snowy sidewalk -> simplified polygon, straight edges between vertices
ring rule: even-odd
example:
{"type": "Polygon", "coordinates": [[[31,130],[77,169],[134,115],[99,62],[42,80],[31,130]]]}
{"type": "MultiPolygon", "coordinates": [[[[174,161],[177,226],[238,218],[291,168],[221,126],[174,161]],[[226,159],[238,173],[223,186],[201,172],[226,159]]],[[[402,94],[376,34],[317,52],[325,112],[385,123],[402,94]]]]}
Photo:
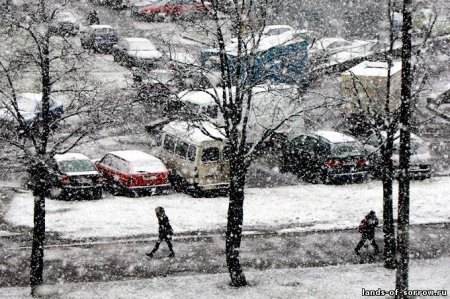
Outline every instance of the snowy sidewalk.
{"type": "MultiPolygon", "coordinates": [[[[152,196],[133,198],[117,196],[106,196],[100,200],[84,201],[68,201],[46,200],[46,221],[47,231],[58,233],[64,238],[78,239],[89,238],[123,238],[146,235],[157,232],[157,221],[154,211],[155,206],[164,206],[176,234],[200,231],[223,231],[226,226],[228,198],[224,197],[214,198],[193,198],[189,195],[178,193],[172,193],[165,196],[152,196]]],[[[380,181],[372,181],[362,184],[340,185],[301,184],[292,186],[269,188],[247,188],[244,206],[244,231],[260,230],[307,231],[334,229],[356,228],[363,217],[371,210],[377,211],[378,218],[382,219],[382,185],[380,181]]],[[[411,215],[410,219],[412,224],[450,222],[449,195],[450,177],[437,177],[432,179],[411,182],[411,215]]],[[[15,194],[5,214],[5,220],[12,226],[33,227],[33,200],[30,192],[15,194]]],[[[397,190],[394,195],[394,212],[396,216],[397,200],[397,190]]]]}
{"type": "MultiPolygon", "coordinates": [[[[54,293],[56,298],[111,298],[196,298],[238,298],[242,299],[267,298],[300,298],[304,299],[315,298],[326,299],[371,298],[362,296],[362,291],[387,292],[395,288],[395,271],[385,269],[379,264],[333,266],[325,267],[294,269],[284,269],[246,272],[250,286],[238,289],[228,286],[229,278],[227,274],[193,275],[179,277],[159,278],[140,280],[86,283],[62,284],[43,288],[42,292],[48,294],[54,293]]],[[[450,290],[450,258],[440,258],[442,259],[412,261],[410,265],[410,290],[429,290],[433,292],[443,290],[447,295],[450,290]]],[[[30,298],[28,286],[21,288],[0,288],[0,298],[30,298]]],[[[445,296],[435,296],[427,298],[449,298],[445,296]]],[[[372,298],[385,298],[387,296],[373,296],[372,298]]],[[[416,298],[425,298],[424,295],[416,298]]]]}

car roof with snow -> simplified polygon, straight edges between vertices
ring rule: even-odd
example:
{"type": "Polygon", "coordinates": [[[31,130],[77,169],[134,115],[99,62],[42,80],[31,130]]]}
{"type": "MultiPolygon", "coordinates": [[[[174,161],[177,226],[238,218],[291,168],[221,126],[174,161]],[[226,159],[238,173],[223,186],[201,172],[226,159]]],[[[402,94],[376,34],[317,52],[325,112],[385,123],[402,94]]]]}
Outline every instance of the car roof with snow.
{"type": "Polygon", "coordinates": [[[109,25],[90,25],[89,27],[93,29],[113,29],[113,27],[109,25]]]}
{"type": "Polygon", "coordinates": [[[191,124],[187,122],[181,121],[174,121],[169,123],[163,127],[163,132],[183,139],[192,144],[199,145],[204,142],[213,141],[218,141],[216,138],[224,140],[225,138],[225,133],[217,128],[212,124],[208,122],[203,122],[196,125],[191,124]]]}
{"type": "Polygon", "coordinates": [[[314,133],[314,134],[327,140],[331,143],[337,143],[352,142],[356,142],[357,140],[351,136],[343,134],[343,133],[332,131],[321,130],[314,133]]]}
{"type": "Polygon", "coordinates": [[[160,161],[159,159],[154,156],[138,150],[125,150],[123,151],[116,151],[110,152],[110,153],[123,159],[130,162],[139,161],[160,161]]]}
{"type": "Polygon", "coordinates": [[[88,157],[83,154],[79,153],[66,153],[64,154],[58,154],[54,156],[54,158],[57,162],[64,161],[83,160],[90,160],[88,157]]]}

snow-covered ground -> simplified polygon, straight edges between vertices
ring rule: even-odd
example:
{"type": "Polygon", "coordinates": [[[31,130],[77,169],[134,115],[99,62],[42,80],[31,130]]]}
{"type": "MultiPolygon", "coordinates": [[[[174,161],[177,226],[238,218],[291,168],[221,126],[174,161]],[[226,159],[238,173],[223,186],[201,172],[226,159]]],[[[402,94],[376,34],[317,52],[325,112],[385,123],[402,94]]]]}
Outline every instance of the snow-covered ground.
{"type": "MultiPolygon", "coordinates": [[[[164,206],[176,233],[204,230],[225,229],[226,223],[228,197],[212,198],[193,198],[187,194],[172,193],[168,195],[134,198],[106,196],[100,200],[90,201],[65,201],[47,200],[46,205],[47,230],[60,233],[64,238],[107,237],[126,237],[157,233],[157,222],[154,211],[155,206],[164,206]]],[[[273,229],[282,232],[356,227],[365,214],[373,209],[382,218],[382,186],[380,181],[371,181],[363,184],[341,185],[323,185],[303,184],[292,186],[269,188],[247,188],[244,209],[244,230],[273,229]]],[[[450,177],[438,177],[427,180],[411,182],[411,223],[450,222],[449,195],[450,177]]],[[[33,221],[33,199],[30,192],[15,193],[4,219],[11,224],[32,227],[33,221]]],[[[394,210],[396,214],[397,196],[395,193],[394,202],[394,210]]]]}
{"type": "MultiPolygon", "coordinates": [[[[324,267],[270,270],[246,273],[250,286],[238,289],[228,286],[229,278],[227,274],[221,274],[199,275],[139,280],[64,284],[44,287],[42,293],[57,295],[58,298],[201,298],[305,298],[334,298],[369,298],[363,296],[363,291],[393,292],[395,287],[395,271],[385,269],[381,264],[366,264],[362,265],[345,265],[324,267]]],[[[414,260],[410,264],[409,290],[446,291],[446,296],[435,296],[431,298],[447,298],[450,287],[450,257],[432,260],[414,260]]],[[[0,288],[0,298],[29,298],[29,287],[0,288]]],[[[376,295],[371,298],[394,298],[388,292],[385,296],[376,295]]],[[[418,296],[412,298],[430,298],[426,296],[418,296]]]]}

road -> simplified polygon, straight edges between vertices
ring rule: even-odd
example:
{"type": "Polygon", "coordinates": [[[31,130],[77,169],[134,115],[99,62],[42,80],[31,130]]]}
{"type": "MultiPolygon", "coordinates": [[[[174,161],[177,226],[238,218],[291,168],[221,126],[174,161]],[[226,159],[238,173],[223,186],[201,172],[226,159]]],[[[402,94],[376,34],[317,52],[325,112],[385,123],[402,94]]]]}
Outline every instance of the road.
{"type": "MultiPolygon", "coordinates": [[[[223,273],[227,271],[225,262],[223,232],[205,235],[204,232],[194,232],[181,236],[174,236],[175,259],[167,258],[168,252],[166,244],[162,244],[154,259],[150,259],[145,255],[152,247],[156,237],[133,239],[112,239],[73,241],[64,243],[54,235],[49,235],[45,253],[45,282],[51,284],[69,282],[108,281],[209,273],[223,273]]],[[[372,255],[372,249],[363,249],[360,256],[354,255],[353,250],[359,238],[359,234],[354,230],[320,231],[314,232],[279,234],[269,230],[261,233],[249,233],[244,236],[241,249],[241,261],[244,268],[259,270],[279,268],[311,267],[344,264],[368,263],[381,261],[381,257],[372,255]]],[[[19,286],[26,286],[28,282],[30,246],[30,232],[18,235],[0,238],[0,254],[2,258],[0,262],[0,287],[19,286]]],[[[446,256],[450,256],[450,224],[419,225],[412,226],[410,233],[411,259],[428,259],[446,256]]],[[[382,248],[381,229],[377,230],[378,243],[382,248]]]]}

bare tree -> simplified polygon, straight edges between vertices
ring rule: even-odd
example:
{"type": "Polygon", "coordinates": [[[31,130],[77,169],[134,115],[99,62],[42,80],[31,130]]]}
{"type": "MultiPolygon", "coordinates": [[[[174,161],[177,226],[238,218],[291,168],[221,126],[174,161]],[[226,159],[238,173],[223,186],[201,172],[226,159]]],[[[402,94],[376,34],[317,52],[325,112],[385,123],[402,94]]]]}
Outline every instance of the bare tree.
{"type": "Polygon", "coordinates": [[[409,296],[404,292],[408,290],[409,262],[409,234],[410,188],[409,168],[410,160],[410,137],[411,102],[413,81],[412,62],[412,39],[411,35],[412,27],[412,0],[404,0],[402,12],[403,16],[402,37],[402,79],[401,100],[402,98],[400,117],[400,160],[399,165],[400,169],[399,188],[398,217],[397,242],[398,253],[396,283],[396,289],[400,292],[395,298],[408,298],[409,296]]]}
{"type": "Polygon", "coordinates": [[[50,162],[54,155],[68,152],[102,126],[110,121],[110,116],[115,112],[114,98],[106,101],[88,77],[86,69],[82,69],[80,62],[86,58],[86,53],[79,49],[70,37],[53,35],[49,27],[57,12],[64,8],[65,3],[58,7],[41,0],[9,9],[3,20],[1,36],[14,51],[4,51],[0,58],[1,88],[0,103],[3,115],[8,115],[7,120],[0,127],[0,142],[14,147],[22,158],[21,163],[26,166],[34,197],[34,216],[33,237],[30,264],[30,277],[31,295],[37,295],[39,286],[43,283],[45,233],[45,200],[54,179],[54,172],[50,162]],[[20,108],[20,93],[25,91],[38,93],[39,115],[30,122],[20,108]],[[55,117],[51,110],[53,99],[59,96],[64,98],[64,114],[55,117]],[[26,74],[31,78],[23,78],[26,74]]]}

